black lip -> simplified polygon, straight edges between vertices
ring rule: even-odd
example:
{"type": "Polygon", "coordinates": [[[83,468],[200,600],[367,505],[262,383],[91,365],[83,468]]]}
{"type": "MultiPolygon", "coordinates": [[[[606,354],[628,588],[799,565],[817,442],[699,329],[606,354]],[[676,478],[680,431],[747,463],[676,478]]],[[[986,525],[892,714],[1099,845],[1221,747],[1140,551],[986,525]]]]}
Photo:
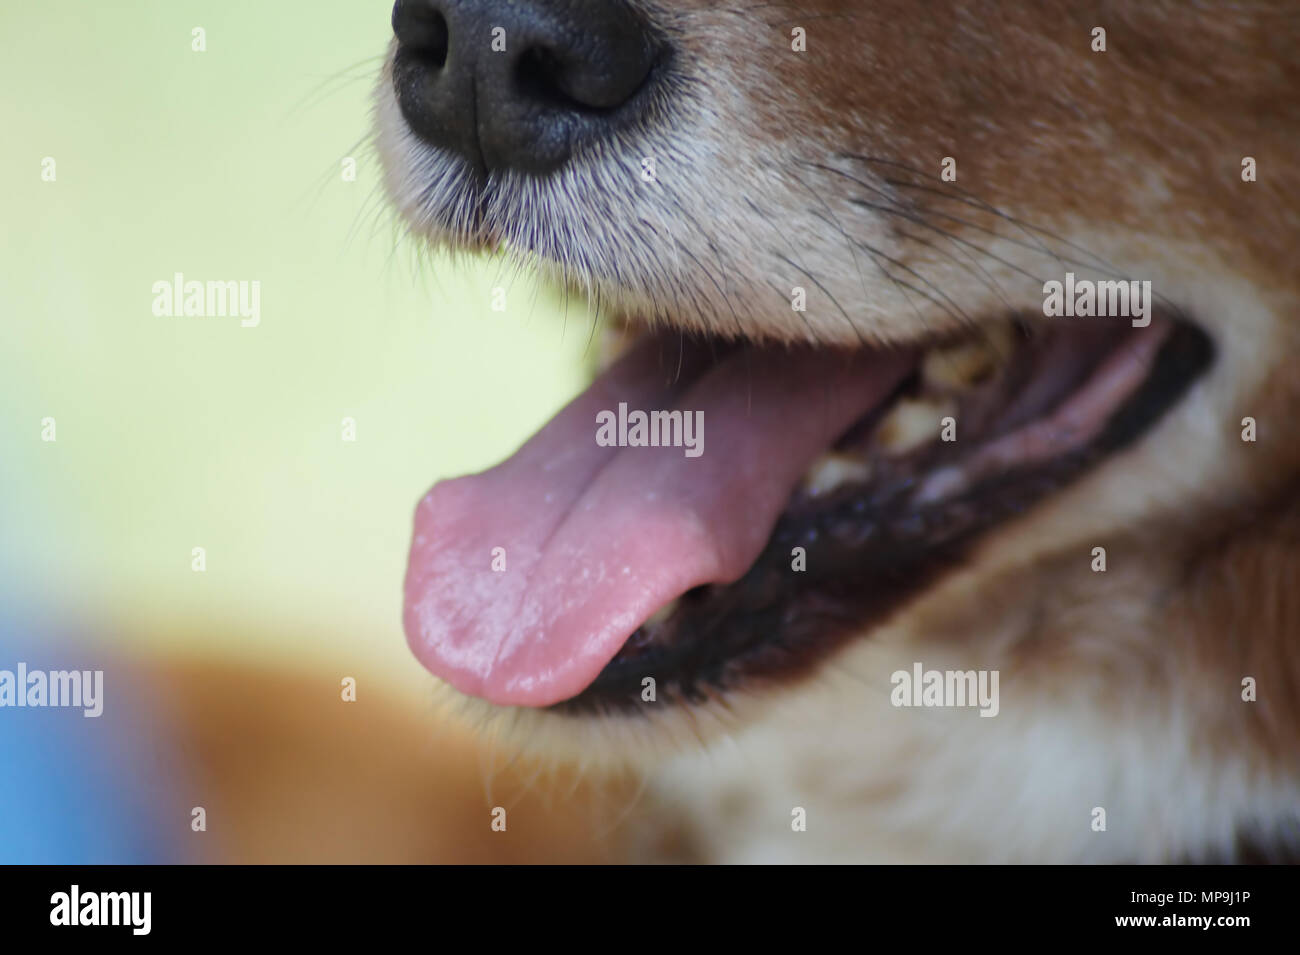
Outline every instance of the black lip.
{"type": "Polygon", "coordinates": [[[1022,512],[1146,433],[1211,365],[1216,351],[1206,332],[1180,316],[1166,313],[1174,325],[1146,380],[1086,447],[1045,464],[1002,475],[956,498],[911,511],[894,507],[907,486],[843,490],[812,510],[788,511],[779,521],[764,551],[742,578],[733,584],[700,587],[684,595],[668,619],[640,627],[585,691],[548,709],[561,713],[644,712],[643,679],[653,677],[660,702],[701,702],[740,685],[791,679],[805,673],[857,633],[878,624],[963,561],[980,534],[1022,512]],[[817,553],[806,573],[790,573],[791,548],[802,545],[817,553]]]}

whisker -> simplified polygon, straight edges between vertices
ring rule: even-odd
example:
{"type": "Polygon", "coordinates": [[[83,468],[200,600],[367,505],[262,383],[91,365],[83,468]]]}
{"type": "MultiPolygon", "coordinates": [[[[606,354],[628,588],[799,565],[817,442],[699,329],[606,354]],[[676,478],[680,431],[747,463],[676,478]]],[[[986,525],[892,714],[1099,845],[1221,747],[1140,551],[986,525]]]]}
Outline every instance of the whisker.
{"type": "Polygon", "coordinates": [[[813,274],[783,255],[778,253],[776,257],[806,276],[832,303],[843,316],[864,348],[870,347],[866,339],[836,298],[813,274]]]}

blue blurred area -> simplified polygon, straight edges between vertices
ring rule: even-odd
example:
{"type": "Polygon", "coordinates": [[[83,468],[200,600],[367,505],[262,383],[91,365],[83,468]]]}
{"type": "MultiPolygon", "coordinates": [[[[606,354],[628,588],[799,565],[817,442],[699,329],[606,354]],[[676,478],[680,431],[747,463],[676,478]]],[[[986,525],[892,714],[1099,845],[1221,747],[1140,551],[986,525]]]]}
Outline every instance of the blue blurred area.
{"type": "Polygon", "coordinates": [[[168,820],[160,812],[165,782],[158,778],[159,741],[123,694],[124,680],[115,684],[113,669],[75,659],[81,654],[63,644],[54,652],[11,624],[0,632],[0,670],[14,671],[19,660],[33,670],[104,669],[104,711],[100,717],[86,718],[81,708],[0,706],[0,864],[131,864],[171,862],[162,833],[188,827],[185,819],[168,820]]]}

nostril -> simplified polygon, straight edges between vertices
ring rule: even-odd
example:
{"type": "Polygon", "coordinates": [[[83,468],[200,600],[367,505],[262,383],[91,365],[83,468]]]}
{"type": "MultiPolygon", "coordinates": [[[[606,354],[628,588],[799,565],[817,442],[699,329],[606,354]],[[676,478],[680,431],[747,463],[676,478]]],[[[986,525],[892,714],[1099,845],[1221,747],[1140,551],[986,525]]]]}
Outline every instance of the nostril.
{"type": "Polygon", "coordinates": [[[627,57],[614,69],[581,61],[573,62],[544,46],[536,46],[525,51],[516,62],[514,80],[516,93],[522,100],[580,112],[601,113],[617,108],[629,100],[646,81],[652,69],[652,62],[647,58],[627,57]]]}
{"type": "Polygon", "coordinates": [[[393,31],[403,52],[435,68],[442,68],[447,60],[449,44],[449,30],[446,18],[439,10],[420,0],[400,0],[393,8],[392,21],[393,31]]]}
{"type": "Polygon", "coordinates": [[[532,48],[522,53],[517,62],[514,79],[516,91],[522,100],[559,108],[564,108],[582,111],[599,108],[598,104],[585,103],[575,96],[570,84],[566,84],[563,66],[553,52],[544,48],[532,48]]]}

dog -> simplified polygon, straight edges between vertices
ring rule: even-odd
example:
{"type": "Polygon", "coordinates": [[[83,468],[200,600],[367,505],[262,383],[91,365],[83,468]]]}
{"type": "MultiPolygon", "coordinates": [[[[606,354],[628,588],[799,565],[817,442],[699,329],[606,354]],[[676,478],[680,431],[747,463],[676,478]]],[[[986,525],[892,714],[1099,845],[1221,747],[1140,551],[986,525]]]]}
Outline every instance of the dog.
{"type": "Polygon", "coordinates": [[[468,719],[553,759],[647,774],[647,792],[624,826],[629,859],[733,862],[1144,862],[1286,860],[1300,847],[1300,378],[1300,199],[1300,21],[1287,4],[821,0],[720,5],[693,0],[399,0],[375,102],[375,140],[390,201],[409,231],[441,249],[502,252],[588,302],[617,354],[595,383],[507,461],[483,474],[438,483],[418,504],[404,596],[407,641],[468,719]],[[699,420],[699,455],[683,453],[683,424],[699,420]]]}

